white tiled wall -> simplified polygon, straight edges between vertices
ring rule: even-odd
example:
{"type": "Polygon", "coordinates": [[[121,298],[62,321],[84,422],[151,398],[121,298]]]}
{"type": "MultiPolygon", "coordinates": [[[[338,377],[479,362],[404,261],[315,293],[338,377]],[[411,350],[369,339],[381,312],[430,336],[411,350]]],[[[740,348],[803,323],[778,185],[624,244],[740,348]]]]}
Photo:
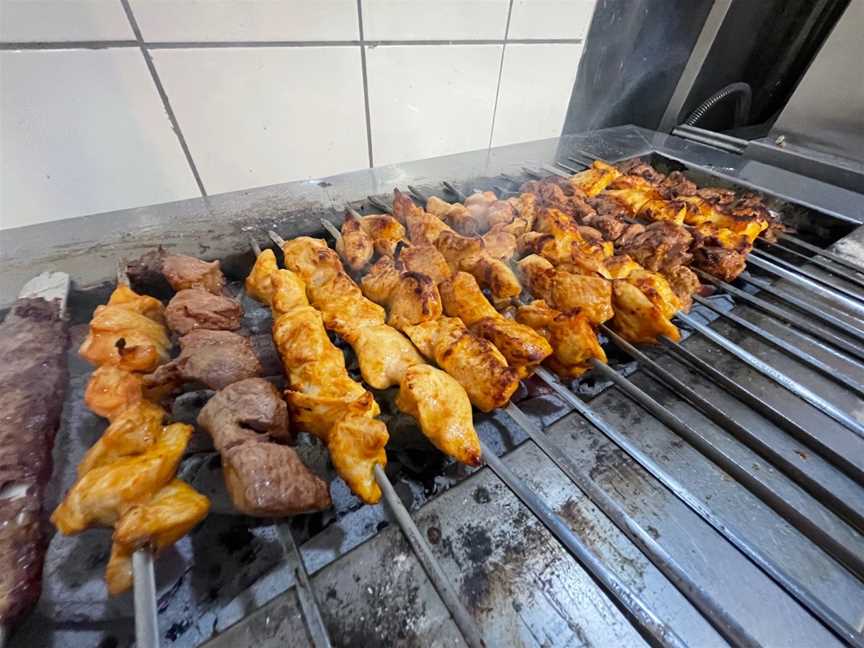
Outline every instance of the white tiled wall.
{"type": "Polygon", "coordinates": [[[107,0],[0,0],[0,229],[200,195],[193,166],[207,194],[336,173],[390,163],[559,135],[595,0],[127,0],[107,0]],[[136,21],[142,41],[138,42],[130,20],[136,21]],[[157,80],[164,89],[167,105],[159,95],[157,80]]]}

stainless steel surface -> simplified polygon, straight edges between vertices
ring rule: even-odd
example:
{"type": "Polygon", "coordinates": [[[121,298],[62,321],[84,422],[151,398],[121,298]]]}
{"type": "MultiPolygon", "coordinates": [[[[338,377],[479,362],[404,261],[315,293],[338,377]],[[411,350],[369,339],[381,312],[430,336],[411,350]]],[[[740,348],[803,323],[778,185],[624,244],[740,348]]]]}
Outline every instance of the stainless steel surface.
{"type": "MultiPolygon", "coordinates": [[[[721,646],[728,637],[707,620],[705,601],[713,603],[760,645],[859,645],[864,616],[864,584],[747,489],[595,373],[573,386],[610,427],[629,453],[570,409],[574,406],[536,379],[528,382],[518,397],[519,409],[565,457],[609,499],[584,497],[561,466],[526,440],[531,437],[505,413],[476,417],[482,440],[633,593],[689,646],[721,646]],[[691,582],[701,588],[702,601],[681,594],[691,582]],[[668,558],[680,571],[651,562],[668,558]],[[656,543],[646,554],[645,534],[656,543]]],[[[491,187],[498,172],[521,176],[521,166],[539,167],[581,151],[614,160],[655,153],[684,163],[702,178],[760,188],[806,216],[814,226],[841,221],[849,233],[864,216],[859,195],[669,136],[624,126],[602,132],[443,158],[321,180],[285,185],[5,232],[0,245],[0,302],[8,301],[7,285],[41,267],[72,271],[76,284],[71,300],[77,336],[104,292],[81,290],[112,278],[115,257],[138,255],[158,241],[175,250],[221,259],[229,277],[239,280],[251,265],[246,234],[277,228],[284,236],[320,232],[320,218],[339,223],[346,201],[360,210],[364,195],[384,195],[409,184],[424,193],[448,177],[467,187],[491,187]]],[[[644,645],[644,639],[600,586],[487,468],[473,472],[434,462],[432,453],[410,469],[400,444],[416,443],[416,433],[398,424],[391,434],[394,487],[489,645],[644,645]]],[[[857,521],[864,515],[864,440],[699,335],[690,335],[680,347],[746,391],[732,393],[664,349],[641,350],[752,435],[752,448],[626,359],[613,359],[613,367],[794,507],[833,540],[858,545],[857,521]],[[835,514],[789,475],[825,490],[848,508],[835,514]],[[782,471],[753,450],[767,444],[782,471]]],[[[211,638],[214,646],[311,645],[291,569],[274,525],[215,513],[158,561],[159,624],[163,645],[191,647],[211,638]]],[[[406,540],[382,506],[362,507],[334,481],[335,513],[292,522],[333,645],[454,645],[463,639],[406,540]]],[[[109,535],[95,531],[78,538],[53,538],[41,604],[11,641],[55,647],[132,644],[131,597],[107,599],[101,581],[109,535]]],[[[864,415],[859,396],[740,327],[700,310],[694,317],[861,421],[864,415]]],[[[103,425],[81,407],[84,367],[72,356],[73,377],[58,443],[55,498],[68,486],[75,464],[103,425]]],[[[861,383],[864,369],[811,339],[790,335],[784,325],[739,302],[734,312],[861,383]]],[[[203,447],[184,462],[183,476],[216,499],[224,488],[211,451],[203,447]]],[[[270,335],[267,314],[247,301],[247,325],[254,334],[270,335]]],[[[190,421],[206,394],[189,393],[180,400],[174,414],[190,421]]],[[[316,444],[301,443],[297,450],[317,469],[332,475],[316,444]]],[[[855,250],[864,236],[860,227],[834,249],[855,250]]],[[[825,308],[815,295],[797,292],[813,308],[825,308]]],[[[713,303],[724,309],[733,304],[720,296],[713,303]]]]}
{"type": "Polygon", "coordinates": [[[472,648],[482,648],[486,645],[473,618],[464,605],[438,561],[399,498],[380,464],[375,464],[374,469],[375,480],[382,492],[384,498],[427,575],[432,582],[438,594],[450,613],[466,644],[472,648]]]}
{"type": "Polygon", "coordinates": [[[158,648],[160,644],[159,639],[156,600],[154,561],[152,552],[146,549],[142,549],[134,552],[132,557],[134,580],[135,632],[136,647],[145,648],[158,648]]]}
{"type": "Polygon", "coordinates": [[[864,190],[864,83],[862,83],[861,62],[864,57],[864,43],[861,38],[861,27],[864,22],[864,3],[853,1],[848,6],[842,17],[813,61],[790,99],[773,126],[768,138],[775,141],[782,136],[788,146],[794,146],[832,156],[842,165],[853,171],[860,177],[859,191],[864,190]]]}

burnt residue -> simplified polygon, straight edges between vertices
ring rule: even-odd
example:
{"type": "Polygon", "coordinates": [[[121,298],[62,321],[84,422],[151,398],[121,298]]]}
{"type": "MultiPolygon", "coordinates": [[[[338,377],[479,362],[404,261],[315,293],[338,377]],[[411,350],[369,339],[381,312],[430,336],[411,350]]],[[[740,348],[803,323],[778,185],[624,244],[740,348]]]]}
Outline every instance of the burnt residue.
{"type": "Polygon", "coordinates": [[[481,486],[474,489],[472,496],[475,502],[479,504],[486,504],[490,502],[490,495],[488,490],[484,487],[481,486]]]}

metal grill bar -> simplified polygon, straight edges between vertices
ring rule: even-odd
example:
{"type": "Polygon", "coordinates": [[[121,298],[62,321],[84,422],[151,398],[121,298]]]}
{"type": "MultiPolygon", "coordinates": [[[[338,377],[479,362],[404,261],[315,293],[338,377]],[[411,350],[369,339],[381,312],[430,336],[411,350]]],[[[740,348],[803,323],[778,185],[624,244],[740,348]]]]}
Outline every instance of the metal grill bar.
{"type": "Polygon", "coordinates": [[[507,468],[505,464],[484,444],[482,450],[485,463],[531,511],[579,563],[592,575],[626,612],[633,622],[645,633],[662,646],[685,648],[686,645],[673,629],[657,617],[638,596],[611,571],[599,559],[547,505],[507,468]]]}
{"type": "Polygon", "coordinates": [[[294,539],[289,523],[287,521],[277,524],[278,531],[287,552],[291,554],[296,563],[295,574],[297,593],[304,619],[312,641],[314,648],[331,648],[331,644],[326,626],[323,621],[320,609],[300,551],[294,539]]]}
{"type": "Polygon", "coordinates": [[[864,267],[854,263],[840,255],[811,244],[797,237],[781,232],[778,236],[779,239],[786,241],[824,257],[855,272],[864,274],[864,267]]]}
{"type": "Polygon", "coordinates": [[[688,315],[679,312],[676,317],[686,324],[743,361],[751,367],[787,389],[847,428],[859,437],[864,438],[864,427],[854,419],[831,403],[816,394],[806,387],[800,384],[710,328],[698,322],[688,315]]]}
{"type": "Polygon", "coordinates": [[[143,648],[158,648],[160,644],[157,615],[155,578],[153,553],[147,549],[143,549],[134,552],[132,557],[134,578],[133,583],[136,646],[143,648]]]}
{"type": "MultiPolygon", "coordinates": [[[[849,341],[839,337],[831,332],[816,326],[796,314],[776,306],[712,276],[698,269],[693,269],[700,278],[722,289],[728,293],[783,321],[796,327],[809,335],[821,339],[860,361],[864,359],[864,349],[860,349],[849,341]]],[[[783,298],[770,283],[750,277],[742,279],[767,292],[783,298]]],[[[851,337],[857,337],[854,330],[846,330],[851,337]]],[[[835,319],[831,315],[824,314],[823,321],[829,321],[825,318],[835,319]]],[[[840,319],[835,326],[840,326],[840,319]]]]}
{"type": "Polygon", "coordinates": [[[748,257],[748,262],[758,267],[819,295],[839,305],[852,310],[860,315],[864,315],[864,305],[861,301],[861,296],[813,273],[759,250],[753,250],[748,257]]]}
{"type": "Polygon", "coordinates": [[[831,263],[821,260],[817,255],[810,257],[785,245],[765,239],[759,239],[759,240],[772,247],[800,258],[806,262],[817,266],[860,288],[864,288],[864,280],[851,275],[848,270],[840,267],[836,264],[831,263]]]}
{"type": "Polygon", "coordinates": [[[664,347],[686,363],[732,394],[741,401],[772,422],[825,459],[857,483],[864,486],[864,472],[845,457],[823,443],[821,439],[804,428],[771,405],[740,385],[681,345],[661,335],[659,340],[664,347]]]}
{"type": "Polygon", "coordinates": [[[581,472],[557,444],[536,426],[520,408],[510,402],[505,410],[528,435],[531,439],[546,455],[613,523],[678,589],[727,641],[736,646],[755,647],[758,643],[705,589],[689,576],[682,566],[645,530],[635,522],[615,500],[585,473],[581,472]]]}
{"type": "Polygon", "coordinates": [[[649,456],[643,452],[592,408],[564,386],[547,369],[541,368],[535,373],[572,407],[662,484],[690,509],[711,526],[801,604],[846,642],[857,648],[864,648],[864,637],[815,596],[799,581],[787,573],[768,556],[749,543],[740,532],[720,518],[706,504],[696,497],[649,456]]]}
{"type": "MultiPolygon", "coordinates": [[[[864,516],[857,512],[763,441],[653,360],[604,325],[600,328],[616,345],[640,363],[642,367],[655,376],[714,422],[767,461],[771,463],[821,503],[860,531],[864,532],[864,516]]],[[[596,368],[655,414],[654,408],[661,410],[660,415],[655,415],[715,463],[751,489],[747,482],[757,484],[755,493],[762,499],[768,498],[769,504],[791,523],[821,546],[823,531],[769,489],[753,479],[749,471],[741,467],[692,428],[670,413],[647,394],[602,363],[597,363],[596,368]],[[665,420],[671,416],[672,426],[665,420]],[[777,499],[778,509],[772,502],[777,499]],[[737,473],[743,473],[743,478],[737,473]]],[[[850,565],[854,566],[853,571],[860,577],[864,572],[864,561],[858,556],[853,556],[850,565]]],[[[844,547],[840,554],[847,553],[844,547]]]]}
{"type": "MultiPolygon", "coordinates": [[[[711,309],[722,317],[766,340],[778,348],[815,369],[830,379],[844,386],[864,398],[864,386],[850,377],[786,341],[745,319],[731,312],[723,310],[707,299],[694,294],[693,299],[699,304],[711,309]]],[[[793,329],[788,329],[794,333],[800,335],[793,329]]]]}

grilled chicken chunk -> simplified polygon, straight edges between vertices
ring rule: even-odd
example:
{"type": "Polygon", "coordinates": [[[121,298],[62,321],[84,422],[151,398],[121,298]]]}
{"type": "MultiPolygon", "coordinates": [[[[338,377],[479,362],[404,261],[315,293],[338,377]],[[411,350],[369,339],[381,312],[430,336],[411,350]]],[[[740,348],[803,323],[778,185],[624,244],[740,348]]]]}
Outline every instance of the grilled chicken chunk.
{"type": "Polygon", "coordinates": [[[402,249],[398,259],[406,271],[419,273],[428,276],[437,285],[451,276],[452,273],[446,259],[434,245],[413,245],[402,249]]]}
{"type": "Polygon", "coordinates": [[[591,360],[596,359],[605,363],[607,358],[589,318],[584,313],[577,311],[566,314],[551,308],[542,300],[534,300],[529,304],[520,306],[516,313],[516,321],[532,328],[549,341],[554,353],[543,362],[558,375],[567,378],[575,378],[583,374],[591,368],[591,360]]]}
{"type": "Polygon", "coordinates": [[[221,294],[225,285],[225,278],[221,271],[219,260],[206,262],[191,256],[179,255],[169,255],[163,258],[162,267],[162,272],[172,288],[176,291],[191,288],[201,288],[215,294],[221,294]]]}
{"type": "Polygon", "coordinates": [[[341,228],[341,235],[336,242],[336,251],[352,271],[360,271],[368,265],[374,255],[374,246],[372,238],[365,232],[360,220],[347,212],[341,228]]]}
{"type": "Polygon", "coordinates": [[[170,329],[179,335],[185,335],[193,330],[199,329],[232,331],[240,328],[240,322],[243,316],[243,311],[239,302],[222,295],[217,295],[200,288],[183,289],[176,293],[169,303],[165,311],[166,320],[170,329]]]}
{"type": "Polygon", "coordinates": [[[612,300],[614,308],[614,316],[610,322],[610,326],[620,335],[631,343],[638,344],[651,344],[656,343],[659,336],[664,335],[675,341],[680,340],[680,333],[675,325],[671,323],[661,308],[651,301],[640,289],[624,280],[613,280],[612,285],[612,300]]]}
{"type": "Polygon", "coordinates": [[[431,359],[461,384],[473,405],[486,412],[504,406],[518,386],[519,378],[518,373],[507,365],[506,359],[490,342],[471,334],[459,318],[442,317],[419,325],[406,327],[405,332],[425,357],[431,359]]]}
{"type": "Polygon", "coordinates": [[[611,300],[612,292],[609,281],[603,278],[575,274],[556,268],[544,258],[534,255],[523,258],[519,263],[519,268],[525,278],[529,290],[534,296],[547,302],[552,308],[565,312],[582,310],[593,324],[598,325],[608,320],[614,316],[611,300]]]}

